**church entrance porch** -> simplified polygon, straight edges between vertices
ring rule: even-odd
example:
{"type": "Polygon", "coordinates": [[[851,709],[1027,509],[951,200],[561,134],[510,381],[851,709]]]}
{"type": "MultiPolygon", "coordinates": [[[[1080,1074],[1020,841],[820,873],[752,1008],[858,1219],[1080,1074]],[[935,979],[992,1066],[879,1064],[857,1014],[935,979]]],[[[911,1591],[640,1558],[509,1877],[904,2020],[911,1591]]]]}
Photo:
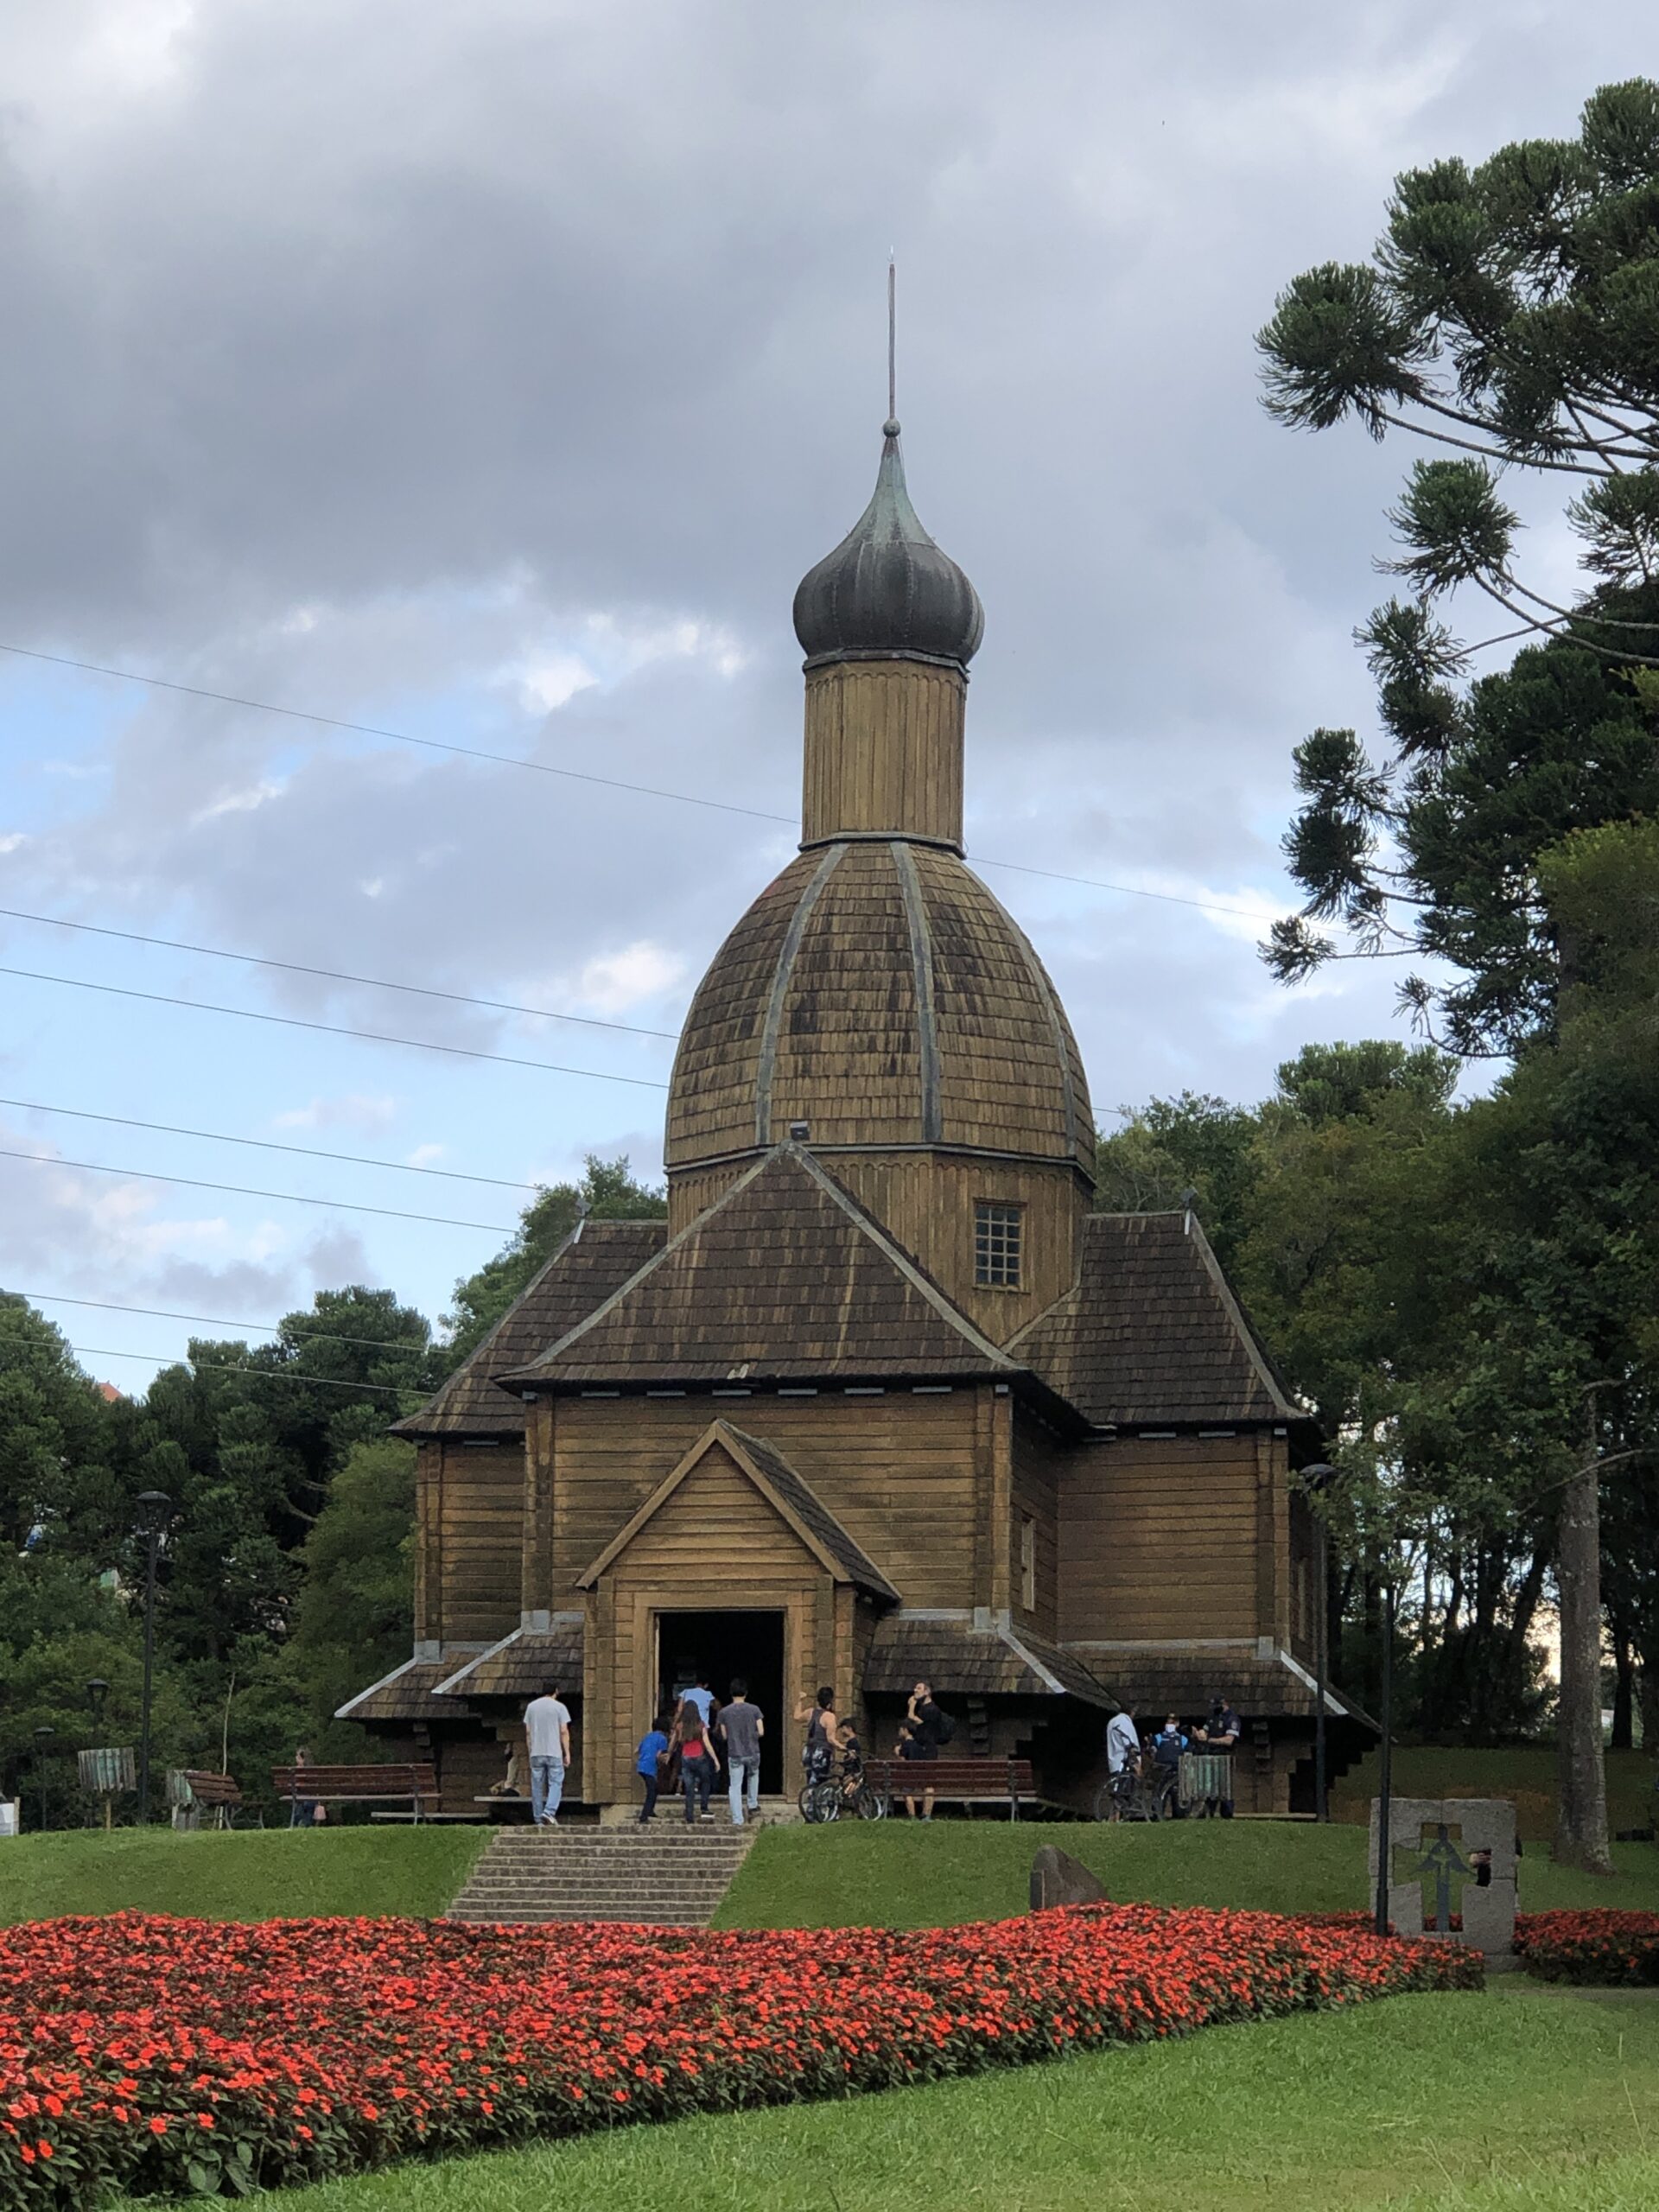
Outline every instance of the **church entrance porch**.
{"type": "Polygon", "coordinates": [[[749,1699],[760,1707],[766,1725],[762,1744],[760,1788],[765,1796],[782,1794],[784,1739],[790,1719],[784,1707],[785,1614],[782,1609],[664,1611],[658,1615],[658,1678],[663,1710],[676,1711],[683,1690],[703,1678],[722,1704],[727,1700],[732,1679],[738,1675],[747,1681],[749,1699]]]}

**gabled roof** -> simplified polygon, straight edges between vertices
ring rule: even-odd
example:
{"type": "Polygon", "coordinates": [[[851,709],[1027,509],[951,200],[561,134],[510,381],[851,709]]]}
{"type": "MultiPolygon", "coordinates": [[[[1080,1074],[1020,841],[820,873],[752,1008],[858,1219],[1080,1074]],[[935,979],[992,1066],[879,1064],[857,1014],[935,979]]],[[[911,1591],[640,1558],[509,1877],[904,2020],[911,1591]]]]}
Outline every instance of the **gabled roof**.
{"type": "Polygon", "coordinates": [[[1022,1367],[989,1342],[924,1271],[806,1151],[787,1141],[773,1148],[622,1287],[533,1358],[493,1370],[508,1387],[742,1382],[823,1376],[870,1379],[1019,1374],[1022,1367]]]}
{"type": "Polygon", "coordinates": [[[1237,1302],[1197,1220],[1188,1213],[1087,1216],[1074,1288],[1014,1338],[1007,1349],[1096,1426],[1304,1422],[1309,1414],[1291,1401],[1237,1302]]]}
{"type": "Polygon", "coordinates": [[[897,1603],[899,1593],[776,1447],[718,1419],[709,1427],[646,1501],[578,1580],[576,1587],[591,1588],[713,1450],[723,1450],[833,1579],[897,1603]]]}
{"type": "MultiPolygon", "coordinates": [[[[1144,1733],[1156,1727],[1168,1712],[1191,1722],[1202,1720],[1216,1695],[1230,1699],[1245,1724],[1259,1719],[1313,1717],[1318,1703],[1316,1679],[1292,1654],[1268,1640],[1222,1640],[1203,1643],[1141,1642],[1089,1643],[1076,1655],[1111,1687],[1124,1708],[1141,1722],[1144,1733]]],[[[1374,1731],[1377,1725],[1353,1699],[1326,1684],[1326,1713],[1331,1719],[1351,1719],[1374,1731]]]]}
{"type": "Polygon", "coordinates": [[[660,1220],[588,1220],[570,1233],[510,1310],[422,1409],[396,1424],[392,1433],[407,1436],[519,1436],[524,1430],[523,1404],[494,1385],[492,1374],[530,1357],[540,1347],[565,1332],[631,1277],[667,1240],[666,1223],[660,1220]]]}

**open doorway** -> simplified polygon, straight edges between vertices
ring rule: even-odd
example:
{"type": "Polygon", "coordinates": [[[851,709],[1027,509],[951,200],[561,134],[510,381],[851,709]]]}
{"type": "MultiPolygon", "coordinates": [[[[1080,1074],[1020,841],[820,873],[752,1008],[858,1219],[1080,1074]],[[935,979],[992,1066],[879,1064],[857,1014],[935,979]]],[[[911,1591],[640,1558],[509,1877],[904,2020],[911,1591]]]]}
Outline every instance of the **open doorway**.
{"type": "Polygon", "coordinates": [[[723,1703],[734,1676],[747,1680],[749,1698],[760,1707],[764,1718],[760,1783],[763,1795],[779,1795],[783,1788],[783,1749],[788,1719],[784,1709],[784,1641],[785,1616],[782,1611],[664,1611],[658,1616],[658,1686],[662,1708],[676,1710],[680,1693],[702,1677],[723,1703]]]}

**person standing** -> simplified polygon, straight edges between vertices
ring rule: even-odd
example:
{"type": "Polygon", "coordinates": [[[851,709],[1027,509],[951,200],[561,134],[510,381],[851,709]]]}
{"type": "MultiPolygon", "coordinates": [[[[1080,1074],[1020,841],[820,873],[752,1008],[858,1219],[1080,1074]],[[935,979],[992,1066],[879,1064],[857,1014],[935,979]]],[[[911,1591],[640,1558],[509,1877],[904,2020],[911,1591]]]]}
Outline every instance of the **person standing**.
{"type": "Polygon", "coordinates": [[[694,1706],[706,1732],[712,1726],[715,1712],[715,1701],[704,1671],[699,1670],[693,1684],[681,1693],[681,1704],[694,1706]]]}
{"type": "Polygon", "coordinates": [[[713,1745],[696,1711],[689,1702],[682,1706],[679,1726],[679,1751],[687,1825],[699,1819],[712,1820],[709,1802],[717,1764],[713,1745]]]}
{"type": "Polygon", "coordinates": [[[529,1758],[532,1825],[558,1826],[557,1815],[562,1802],[564,1779],[570,1760],[570,1713],[559,1699],[557,1682],[550,1682],[541,1695],[529,1703],[524,1715],[529,1758]]]}
{"type": "MultiPolygon", "coordinates": [[[[1242,1732],[1242,1723],[1230,1701],[1219,1695],[1212,1698],[1208,1725],[1195,1730],[1195,1738],[1209,1753],[1229,1755],[1230,1774],[1230,1756],[1242,1732]]],[[[1224,1797],[1210,1797],[1205,1800],[1205,1815],[1230,1820],[1234,1817],[1234,1800],[1230,1794],[1224,1797]]]]}
{"type": "Polygon", "coordinates": [[[795,1709],[795,1721],[806,1723],[806,1734],[802,1757],[807,1781],[815,1781],[828,1777],[841,1739],[840,1724],[836,1710],[836,1694],[832,1685],[819,1688],[815,1700],[803,1692],[795,1709]]]}
{"type": "Polygon", "coordinates": [[[740,1827],[745,1823],[745,1799],[748,1814],[758,1816],[760,1789],[760,1745],[765,1733],[764,1717],[759,1707],[748,1700],[747,1678],[736,1677],[730,1682],[730,1701],[719,1710],[718,1731],[724,1742],[728,1763],[729,1805],[732,1825],[740,1827]]]}
{"type": "Polygon", "coordinates": [[[1120,1774],[1138,1758],[1141,1746],[1134,1717],[1125,1710],[1111,1715],[1105,1734],[1105,1748],[1109,1774],[1115,1776],[1120,1774]]]}
{"type": "Polygon", "coordinates": [[[643,1784],[644,1802],[639,1818],[639,1824],[648,1823],[653,1817],[661,1786],[671,1759],[670,1739],[666,1724],[671,1717],[662,1713],[640,1741],[636,1752],[636,1770],[643,1784]]]}
{"type": "MultiPolygon", "coordinates": [[[[925,1680],[918,1680],[907,1704],[906,1719],[911,1723],[921,1749],[912,1755],[925,1762],[937,1762],[942,1746],[954,1736],[955,1723],[935,1702],[931,1686],[925,1680]]],[[[931,1786],[924,1789],[921,1820],[930,1822],[933,1816],[934,1792],[931,1786]]]]}
{"type": "Polygon", "coordinates": [[[322,1824],[326,1817],[326,1808],[319,1802],[302,1798],[300,1795],[301,1770],[311,1767],[315,1763],[308,1747],[302,1745],[296,1748],[294,1762],[296,1771],[295,1788],[291,1801],[289,1827],[308,1827],[322,1824]]]}

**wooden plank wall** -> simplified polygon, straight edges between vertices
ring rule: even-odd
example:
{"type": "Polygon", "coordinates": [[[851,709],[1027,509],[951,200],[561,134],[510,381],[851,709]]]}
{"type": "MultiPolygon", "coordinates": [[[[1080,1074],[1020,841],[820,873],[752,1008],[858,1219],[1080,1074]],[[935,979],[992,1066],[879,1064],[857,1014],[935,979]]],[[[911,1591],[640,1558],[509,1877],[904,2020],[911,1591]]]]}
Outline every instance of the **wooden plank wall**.
{"type": "Polygon", "coordinates": [[[1145,1637],[1157,1640],[1252,1637],[1274,1633],[1275,1558],[1270,1518],[1273,1491],[1271,1452],[1263,1468],[1255,1437],[1244,1432],[1226,1439],[1128,1437],[1071,1450],[1062,1479],[1058,1581],[1061,1641],[1145,1637]]]}
{"type": "Polygon", "coordinates": [[[524,1456],[517,1439],[493,1446],[444,1442],[421,1447],[418,1489],[420,1512],[417,1584],[422,1592],[417,1634],[449,1642],[488,1643],[505,1635],[519,1624],[524,1456]]]}
{"type": "Polygon", "coordinates": [[[1078,1262],[1080,1223],[1090,1199],[1081,1178],[1070,1161],[1019,1162],[944,1153],[826,1152],[822,1162],[885,1227],[901,1248],[922,1262],[963,1312],[995,1343],[1001,1344],[1072,1287],[1078,1262]],[[1018,1204],[1023,1207],[1023,1288],[980,1288],[975,1285],[975,1209],[980,1201],[1018,1204]]]}
{"type": "Polygon", "coordinates": [[[966,678],[957,670],[898,661],[838,664],[810,671],[806,679],[802,842],[810,844],[845,833],[904,832],[959,844],[963,835],[963,770],[966,678]]]}
{"type": "MultiPolygon", "coordinates": [[[[548,1585],[524,1603],[559,1609],[578,1602],[573,1585],[715,1417],[773,1442],[911,1605],[960,1606],[986,1600],[975,1595],[976,1478],[976,1405],[982,1389],[969,1385],[934,1395],[899,1389],[866,1396],[829,1389],[814,1396],[565,1398],[533,1408],[532,1450],[540,1452],[551,1438],[552,1491],[548,1585]]],[[[711,1548],[721,1549],[728,1540],[717,1522],[709,1530],[711,1548]]],[[[693,1585],[684,1604],[702,1605],[693,1585]]]]}
{"type": "Polygon", "coordinates": [[[1054,1637],[1058,1625],[1059,1486],[1061,1467],[1070,1457],[1053,1432],[1018,1406],[1013,1414],[1010,1602],[1014,1618],[1046,1637],[1054,1637]],[[1028,1515],[1035,1525],[1036,1605],[1028,1611],[1022,1603],[1021,1523],[1028,1515]]]}

